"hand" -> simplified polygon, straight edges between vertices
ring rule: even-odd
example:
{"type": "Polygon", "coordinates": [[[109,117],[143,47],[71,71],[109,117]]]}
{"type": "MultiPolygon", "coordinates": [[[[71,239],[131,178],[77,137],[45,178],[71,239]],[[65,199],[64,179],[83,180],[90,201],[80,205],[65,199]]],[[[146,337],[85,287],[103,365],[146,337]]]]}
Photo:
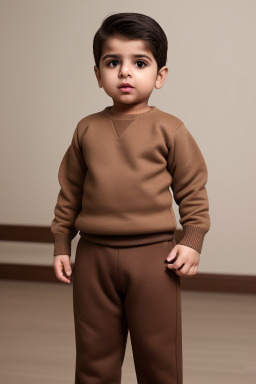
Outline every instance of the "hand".
{"type": "Polygon", "coordinates": [[[68,255],[56,255],[58,256],[54,256],[53,265],[56,277],[61,281],[65,283],[71,283],[71,277],[72,271],[70,261],[70,256],[68,255]]]}
{"type": "Polygon", "coordinates": [[[198,251],[190,247],[184,245],[176,244],[169,254],[166,260],[168,261],[173,261],[172,263],[167,265],[168,268],[174,270],[175,273],[180,276],[184,276],[189,277],[194,276],[197,272],[199,264],[200,254],[198,251]]]}

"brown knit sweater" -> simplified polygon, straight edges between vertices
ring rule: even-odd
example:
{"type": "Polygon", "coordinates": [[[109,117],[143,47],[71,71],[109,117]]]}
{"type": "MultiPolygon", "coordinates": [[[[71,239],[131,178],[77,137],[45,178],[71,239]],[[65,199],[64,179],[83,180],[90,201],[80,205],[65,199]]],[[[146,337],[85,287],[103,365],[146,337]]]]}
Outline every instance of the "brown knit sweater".
{"type": "Polygon", "coordinates": [[[204,237],[210,227],[209,204],[206,186],[208,174],[204,158],[194,138],[180,119],[153,106],[146,112],[139,114],[113,114],[108,106],[102,111],[86,116],[79,121],[73,134],[72,140],[61,162],[58,175],[60,188],[54,212],[55,216],[51,224],[51,231],[55,238],[54,255],[66,254],[71,256],[71,242],[78,232],[83,236],[94,239],[98,237],[102,243],[113,245],[122,244],[129,245],[146,243],[150,240],[163,241],[171,239],[177,224],[172,205],[173,198],[179,207],[180,223],[183,228],[183,237],[179,243],[195,249],[201,253],[204,237]]]}

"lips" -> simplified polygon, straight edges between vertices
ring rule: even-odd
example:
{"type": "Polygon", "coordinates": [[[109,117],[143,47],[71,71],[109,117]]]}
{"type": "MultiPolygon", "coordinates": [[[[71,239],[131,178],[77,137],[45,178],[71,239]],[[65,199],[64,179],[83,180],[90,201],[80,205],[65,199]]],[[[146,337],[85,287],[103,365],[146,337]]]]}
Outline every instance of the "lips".
{"type": "Polygon", "coordinates": [[[131,84],[127,83],[122,83],[119,87],[120,91],[124,94],[128,94],[133,92],[134,87],[131,84]]]}
{"type": "Polygon", "coordinates": [[[134,88],[131,84],[127,83],[122,83],[119,88],[134,88]]]}

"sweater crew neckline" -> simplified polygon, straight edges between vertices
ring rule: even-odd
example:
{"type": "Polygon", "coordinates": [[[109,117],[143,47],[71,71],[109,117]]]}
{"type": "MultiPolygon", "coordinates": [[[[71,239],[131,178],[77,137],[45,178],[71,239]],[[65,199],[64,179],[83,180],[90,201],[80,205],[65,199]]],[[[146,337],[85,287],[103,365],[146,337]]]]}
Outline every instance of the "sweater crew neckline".
{"type": "Polygon", "coordinates": [[[157,108],[156,106],[151,106],[149,110],[145,112],[136,114],[131,114],[115,113],[111,112],[111,110],[112,106],[107,106],[103,111],[107,117],[111,119],[112,120],[133,120],[138,119],[151,114],[158,109],[157,108]]]}

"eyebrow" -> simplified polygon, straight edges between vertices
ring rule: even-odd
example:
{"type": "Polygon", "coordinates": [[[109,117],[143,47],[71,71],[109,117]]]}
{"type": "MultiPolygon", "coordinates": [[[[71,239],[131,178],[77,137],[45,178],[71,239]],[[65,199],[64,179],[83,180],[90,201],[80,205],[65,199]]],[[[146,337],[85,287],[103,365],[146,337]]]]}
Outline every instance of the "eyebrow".
{"type": "MultiPolygon", "coordinates": [[[[102,59],[102,61],[106,60],[108,58],[117,58],[122,57],[122,55],[114,54],[109,54],[105,55],[102,59]]],[[[148,56],[144,54],[135,54],[131,56],[135,58],[140,58],[144,57],[149,59],[152,63],[152,59],[148,56]]]]}

